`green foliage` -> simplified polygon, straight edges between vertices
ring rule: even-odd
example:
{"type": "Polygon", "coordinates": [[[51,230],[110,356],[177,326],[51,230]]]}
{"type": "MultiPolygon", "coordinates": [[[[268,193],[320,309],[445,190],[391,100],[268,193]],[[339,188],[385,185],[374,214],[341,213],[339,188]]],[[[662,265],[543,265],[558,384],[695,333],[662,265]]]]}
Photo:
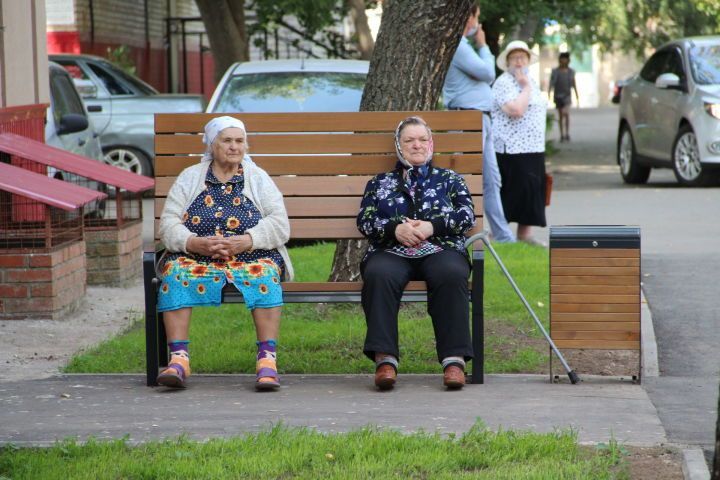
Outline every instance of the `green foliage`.
{"type": "Polygon", "coordinates": [[[526,36],[522,38],[531,44],[543,42],[543,29],[548,25],[557,24],[561,26],[561,35],[573,49],[581,49],[589,45],[599,44],[602,50],[609,51],[617,47],[626,52],[633,52],[643,59],[648,51],[672,39],[688,36],[716,34],[720,26],[720,0],[685,0],[677,2],[666,0],[508,0],[501,2],[478,0],[481,7],[481,18],[493,51],[497,53],[498,46],[492,46],[501,37],[505,38],[504,43],[516,38],[518,32],[525,32],[526,36]]]}
{"type": "MultiPolygon", "coordinates": [[[[366,329],[362,310],[358,304],[288,304],[283,307],[281,334],[280,373],[371,373],[374,365],[361,353],[366,329]]],[[[490,255],[486,253],[485,280],[486,357],[485,369],[489,373],[541,372],[547,364],[547,349],[535,324],[490,255]]],[[[255,335],[251,315],[243,305],[226,304],[216,308],[195,308],[190,334],[193,371],[197,373],[250,373],[254,371],[255,335]]],[[[144,321],[138,320],[128,331],[72,358],[65,370],[69,373],[144,372],[144,321]]],[[[497,244],[496,249],[538,316],[548,326],[548,250],[523,244],[497,244]]],[[[435,373],[439,371],[431,322],[423,302],[402,306],[399,324],[403,373],[435,373]]],[[[298,281],[325,281],[330,271],[335,247],[333,243],[320,243],[316,245],[289,249],[298,281]]]]}
{"type": "Polygon", "coordinates": [[[670,40],[687,36],[716,34],[720,26],[720,0],[687,0],[676,2],[665,0],[610,0],[605,3],[605,15],[598,16],[596,25],[586,23],[580,35],[587,42],[598,43],[606,50],[610,50],[615,45],[628,52],[635,52],[638,57],[644,58],[648,51],[670,40]]]}
{"type": "Polygon", "coordinates": [[[48,448],[0,448],[0,475],[17,480],[41,478],[48,480],[62,479],[173,478],[193,479],[197,478],[330,479],[364,478],[383,479],[551,479],[605,479],[628,478],[621,474],[625,461],[617,448],[602,450],[580,447],[573,431],[561,431],[545,434],[510,431],[489,431],[480,421],[463,435],[444,435],[422,432],[407,434],[391,430],[382,430],[371,426],[346,433],[321,433],[307,428],[290,428],[278,425],[258,433],[225,439],[213,439],[200,443],[184,437],[131,446],[127,438],[108,442],[91,440],[83,444],[69,439],[48,448]]]}
{"type": "Polygon", "coordinates": [[[112,63],[113,63],[130,75],[136,75],[136,67],[131,55],[131,48],[125,45],[121,45],[113,49],[108,46],[106,53],[106,58],[112,63]]]}
{"type": "MultiPolygon", "coordinates": [[[[346,50],[345,40],[342,35],[329,28],[342,22],[343,18],[348,14],[348,3],[344,1],[332,0],[254,0],[248,4],[246,8],[255,12],[256,16],[256,22],[248,25],[248,32],[249,36],[259,32],[272,32],[283,26],[324,48],[327,52],[329,57],[348,57],[355,54],[346,50]],[[296,17],[298,28],[287,21],[288,17],[296,17]]],[[[265,55],[270,57],[275,53],[270,49],[266,49],[265,55]]],[[[262,40],[256,39],[256,46],[262,46],[262,40]]],[[[300,42],[294,41],[295,47],[300,42]]]]}

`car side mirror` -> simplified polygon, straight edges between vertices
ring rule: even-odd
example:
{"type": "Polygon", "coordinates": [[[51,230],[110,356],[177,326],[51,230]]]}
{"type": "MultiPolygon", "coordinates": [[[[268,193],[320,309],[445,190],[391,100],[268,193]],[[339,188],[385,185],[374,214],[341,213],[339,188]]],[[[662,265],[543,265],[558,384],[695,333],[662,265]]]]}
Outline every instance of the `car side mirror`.
{"type": "Polygon", "coordinates": [[[89,124],[87,117],[79,114],[70,113],[62,116],[57,127],[57,134],[61,135],[79,132],[88,128],[89,124]]]}
{"type": "Polygon", "coordinates": [[[657,77],[655,84],[656,87],[662,89],[681,89],[681,83],[679,78],[676,74],[670,73],[664,73],[657,77]]]}
{"type": "Polygon", "coordinates": [[[72,79],[78,92],[83,99],[92,99],[97,98],[97,87],[91,80],[77,79],[72,79]]]}

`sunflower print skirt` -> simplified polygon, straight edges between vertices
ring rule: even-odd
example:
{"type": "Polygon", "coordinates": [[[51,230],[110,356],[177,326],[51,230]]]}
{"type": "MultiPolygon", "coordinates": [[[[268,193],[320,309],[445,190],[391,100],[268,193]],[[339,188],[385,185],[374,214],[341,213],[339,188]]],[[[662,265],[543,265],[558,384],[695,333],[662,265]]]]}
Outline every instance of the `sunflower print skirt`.
{"type": "Polygon", "coordinates": [[[181,256],[164,262],[160,276],[162,282],[158,296],[158,312],[175,310],[186,307],[205,306],[220,306],[222,297],[222,290],[227,283],[232,283],[240,292],[248,309],[277,307],[283,305],[282,288],[280,282],[280,269],[273,260],[262,258],[256,261],[247,262],[237,261],[208,263],[181,256]]]}

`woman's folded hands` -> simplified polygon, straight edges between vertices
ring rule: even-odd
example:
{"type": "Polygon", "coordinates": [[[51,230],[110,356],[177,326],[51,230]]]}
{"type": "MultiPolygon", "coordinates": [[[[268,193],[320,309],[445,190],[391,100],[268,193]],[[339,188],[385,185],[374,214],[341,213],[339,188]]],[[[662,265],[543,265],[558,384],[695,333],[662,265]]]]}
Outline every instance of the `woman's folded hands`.
{"type": "Polygon", "coordinates": [[[229,261],[236,255],[243,252],[248,251],[252,248],[252,237],[248,234],[225,237],[221,236],[197,237],[192,237],[188,240],[187,247],[188,251],[201,255],[210,257],[213,259],[224,261],[229,261]]]}
{"type": "Polygon", "coordinates": [[[404,223],[398,225],[395,231],[395,235],[398,242],[407,247],[415,247],[432,236],[434,231],[432,224],[428,221],[412,219],[406,219],[404,223]]]}

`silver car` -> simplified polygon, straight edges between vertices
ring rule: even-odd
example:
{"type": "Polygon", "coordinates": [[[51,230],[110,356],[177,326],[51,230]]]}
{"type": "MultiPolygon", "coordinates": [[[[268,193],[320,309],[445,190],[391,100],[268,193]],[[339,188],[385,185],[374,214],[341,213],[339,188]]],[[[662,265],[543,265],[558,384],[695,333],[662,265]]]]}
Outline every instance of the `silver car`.
{"type": "MultiPolygon", "coordinates": [[[[50,103],[47,110],[45,129],[45,143],[56,148],[64,150],[102,162],[103,158],[100,143],[92,122],[68,72],[59,65],[49,61],[49,81],[50,103]]],[[[105,191],[106,186],[71,173],[61,172],[52,167],[48,167],[48,176],[75,183],[94,190],[105,191]]],[[[91,202],[85,207],[85,211],[89,216],[100,217],[104,216],[105,200],[91,202]]]]}
{"type": "Polygon", "coordinates": [[[370,62],[357,60],[324,60],[294,59],[287,60],[253,61],[233,64],[226,72],[217,87],[207,107],[207,112],[213,113],[218,112],[232,113],[243,112],[269,112],[358,111],[370,62]]]}
{"type": "Polygon", "coordinates": [[[706,185],[717,179],[720,166],[720,36],[709,36],[680,39],[660,47],[647,61],[640,72],[623,87],[620,102],[620,115],[617,148],[617,159],[623,180],[627,183],[646,183],[652,168],[673,168],[678,183],[688,186],[706,185]]]}
{"type": "Polygon", "coordinates": [[[81,94],[100,137],[102,147],[106,163],[147,176],[153,176],[154,140],[154,113],[192,113],[204,111],[205,101],[201,95],[179,94],[161,94],[151,86],[134,76],[130,75],[115,65],[100,57],[88,55],[57,54],[48,56],[50,60],[61,65],[69,72],[81,94]]]}

